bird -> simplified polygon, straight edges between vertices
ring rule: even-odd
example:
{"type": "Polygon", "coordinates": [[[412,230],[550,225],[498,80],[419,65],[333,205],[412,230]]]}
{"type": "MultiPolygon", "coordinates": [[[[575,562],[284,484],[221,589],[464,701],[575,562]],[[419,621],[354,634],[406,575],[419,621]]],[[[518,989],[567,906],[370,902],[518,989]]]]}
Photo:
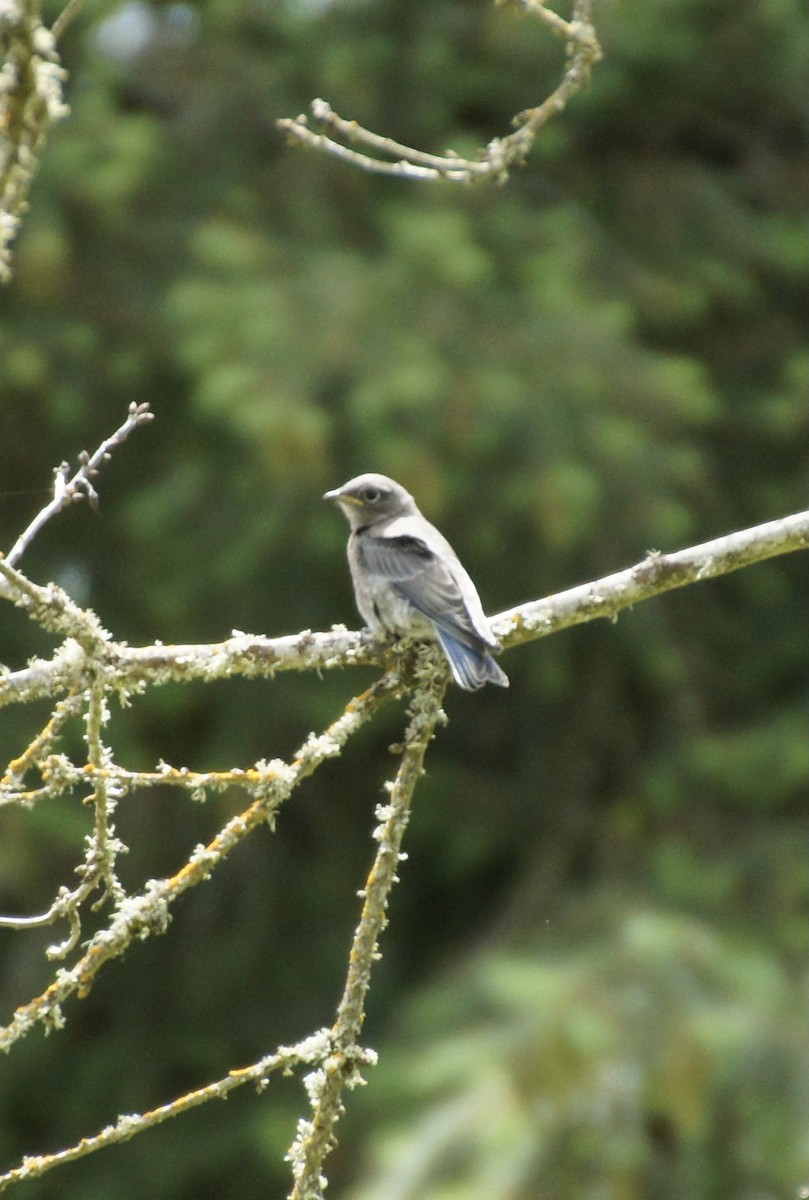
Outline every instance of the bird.
{"type": "Polygon", "coordinates": [[[491,630],[474,584],[445,537],[424,517],[406,488],[381,473],[365,473],[324,494],[323,499],[337,503],[350,525],[347,554],[358,610],[373,632],[439,640],[456,684],[466,691],[476,690],[489,682],[507,688],[509,679],[491,654],[501,648],[491,630]]]}

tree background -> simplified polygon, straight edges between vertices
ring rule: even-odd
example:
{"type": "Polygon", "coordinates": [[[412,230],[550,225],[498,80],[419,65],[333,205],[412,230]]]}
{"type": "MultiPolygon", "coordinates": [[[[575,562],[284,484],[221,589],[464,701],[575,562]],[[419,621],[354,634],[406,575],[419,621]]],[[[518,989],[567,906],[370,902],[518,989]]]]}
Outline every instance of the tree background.
{"type": "MultiPolygon", "coordinates": [[[[130,401],[150,401],[158,419],[120,450],[103,478],[100,514],[78,507],[47,526],[24,560],[33,579],[54,578],[129,642],[221,640],[234,628],[273,634],[357,623],[344,558],[345,527],[318,496],[361,470],[380,469],[404,481],[462,554],[490,612],[624,567],[652,548],[673,549],[804,507],[807,381],[805,26],[797,0],[627,0],[595,10],[605,56],[589,89],[543,132],[527,164],[504,188],[457,188],[384,180],[285,145],[273,124],[322,94],[341,113],[413,146],[467,152],[506,131],[511,114],[541,99],[560,75],[561,45],[515,11],[459,2],[144,4],[82,12],[62,40],[72,115],[51,133],[17,251],[15,282],[0,296],[1,544],[7,547],[44,501],[52,466],[114,429],[130,401]]],[[[330,1188],[350,1200],[719,1197],[784,1200],[806,1178],[806,1026],[801,1004],[806,948],[805,562],[785,559],[653,601],[612,625],[584,627],[506,656],[511,691],[448,696],[450,723],[430,752],[365,1034],[383,1058],[341,1123],[330,1188]]],[[[0,1090],[1,1161],[68,1143],[126,1112],[150,1107],[327,1022],[340,988],[377,801],[400,724],[385,714],[294,799],[273,838],[254,838],[178,909],[171,929],[112,967],[57,1035],[31,1034],[4,1068],[0,1090]]],[[[29,1196],[88,1200],[283,1195],[301,1085],[275,1080],[261,1099],[241,1094],[25,1187],[29,1196]]],[[[158,689],[112,719],[122,761],[148,769],[160,758],[206,770],[285,753],[332,716],[365,672],[158,689]]],[[[68,805],[0,814],[0,911],[41,912],[76,860],[85,818],[68,805]]],[[[157,791],[126,800],[117,817],[133,878],[170,873],[233,807],[227,795],[200,806],[157,791]]],[[[0,931],[0,994],[4,1014],[48,981],[51,932],[0,931]]],[[[0,660],[15,665],[52,644],[9,608],[0,625],[0,660]]],[[[38,714],[5,712],[0,740],[8,758],[26,744],[38,714]]]]}

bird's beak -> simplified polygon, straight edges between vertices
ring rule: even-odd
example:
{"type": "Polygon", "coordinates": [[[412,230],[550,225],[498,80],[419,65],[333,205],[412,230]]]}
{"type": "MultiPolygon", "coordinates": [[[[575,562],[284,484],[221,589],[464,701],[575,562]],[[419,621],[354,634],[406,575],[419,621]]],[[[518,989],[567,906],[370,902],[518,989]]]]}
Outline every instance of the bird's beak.
{"type": "Polygon", "coordinates": [[[342,505],[347,505],[360,507],[362,502],[357,497],[338,488],[333,490],[328,491],[321,497],[325,500],[338,502],[342,505]]]}

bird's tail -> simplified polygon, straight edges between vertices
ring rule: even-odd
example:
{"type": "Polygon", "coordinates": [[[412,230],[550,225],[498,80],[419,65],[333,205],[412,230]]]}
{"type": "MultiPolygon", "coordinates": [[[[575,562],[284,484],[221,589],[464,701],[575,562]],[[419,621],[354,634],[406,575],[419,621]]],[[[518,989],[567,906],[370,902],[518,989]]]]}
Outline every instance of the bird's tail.
{"type": "Polygon", "coordinates": [[[470,645],[461,641],[438,626],[436,630],[456,683],[465,690],[477,690],[488,682],[504,687],[509,687],[509,679],[482,642],[478,645],[470,645]]]}

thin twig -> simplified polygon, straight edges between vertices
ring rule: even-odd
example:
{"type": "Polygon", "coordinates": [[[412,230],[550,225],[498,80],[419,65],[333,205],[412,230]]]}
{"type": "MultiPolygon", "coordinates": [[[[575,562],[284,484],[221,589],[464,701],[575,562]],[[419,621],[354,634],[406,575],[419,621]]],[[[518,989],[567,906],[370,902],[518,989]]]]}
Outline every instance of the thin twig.
{"type": "Polygon", "coordinates": [[[52,715],[45,726],[19,757],[9,762],[5,774],[0,781],[0,806],[10,802],[10,796],[20,791],[20,787],[27,771],[32,767],[42,762],[49,752],[68,720],[78,715],[82,708],[84,700],[83,696],[79,691],[75,691],[56,703],[52,715]]]}
{"type": "Polygon", "coordinates": [[[325,134],[310,129],[305,113],[296,118],[282,119],[276,123],[288,135],[292,144],[297,143],[325,151],[331,155],[367,171],[417,180],[432,180],[441,178],[454,182],[470,182],[472,178],[483,178],[491,172],[490,162],[481,160],[475,161],[464,159],[452,153],[442,156],[429,154],[366,130],[355,121],[342,119],[323,99],[315,99],[311,105],[312,118],[319,124],[351,142],[366,146],[378,152],[389,155],[397,161],[388,161],[361,153],[346,146],[325,134]]]}
{"type": "Polygon", "coordinates": [[[106,928],[91,939],[84,954],[71,969],[61,971],[45,992],[17,1009],[11,1022],[0,1030],[0,1052],[4,1051],[38,1024],[53,1027],[63,1024],[61,1005],[74,995],[86,997],[103,965],[124,953],[134,941],[167,930],[172,904],[185,892],[208,879],[212,871],[260,824],[273,820],[278,809],[302,780],[308,777],[324,762],[338,754],[348,738],[401,688],[397,672],[389,672],[371,688],[349,702],[341,716],[321,734],[310,734],[290,764],[280,760],[264,763],[261,778],[253,788],[254,800],[246,810],[230,819],[208,845],[197,847],[183,867],[172,877],[149,881],[141,894],[124,898],[106,928]]]}
{"type": "Polygon", "coordinates": [[[124,442],[133,430],[153,419],[148,403],[137,404],[133,402],[130,406],[127,418],[117,431],[103,441],[91,456],[85,451],[80,456],[80,466],[73,476],[69,478],[69,465],[63,462],[55,471],[53,499],[37,515],[18,539],[5,557],[6,565],[15,566],[38,532],[51,518],[70,504],[83,498],[95,509],[98,504],[98,496],[92,483],[104,461],[109,459],[113,450],[124,442]]]}
{"type": "Polygon", "coordinates": [[[504,182],[511,167],[523,162],[539,131],[548,120],[563,109],[574,94],[588,85],[592,68],[601,59],[601,51],[591,21],[591,0],[573,0],[573,20],[566,21],[539,0],[517,0],[518,6],[538,19],[552,32],[566,41],[569,59],[561,82],[543,102],[517,115],[513,122],[517,127],[513,133],[493,140],[473,158],[464,158],[452,151],[442,155],[430,154],[368,130],[355,121],[341,118],[324,99],[315,99],[311,105],[311,118],[320,129],[313,129],[306,114],[279,120],[277,124],[293,143],[320,150],[367,171],[414,180],[441,180],[464,183],[485,179],[504,182]],[[343,143],[365,148],[368,154],[343,143]]]}
{"type": "MultiPolygon", "coordinates": [[[[61,665],[71,677],[70,689],[77,685],[78,677],[70,667],[78,668],[83,687],[88,668],[87,654],[93,662],[107,646],[112,646],[112,639],[93,612],[76,604],[63,589],[53,583],[42,586],[34,583],[8,563],[0,553],[0,575],[10,587],[0,585],[0,599],[10,599],[45,629],[66,639],[51,661],[51,667],[61,665]]],[[[0,704],[10,677],[11,673],[0,675],[0,704]]],[[[34,698],[32,692],[26,696],[27,701],[34,698]]]]}
{"type": "Polygon", "coordinates": [[[62,942],[49,946],[46,952],[48,958],[54,960],[64,958],[78,943],[81,933],[81,923],[80,912],[81,906],[98,885],[98,876],[86,879],[73,891],[61,886],[51,907],[44,913],[28,917],[0,917],[0,926],[13,929],[27,929],[51,925],[60,920],[67,920],[70,927],[70,934],[62,942]]]}
{"type": "MultiPolygon", "coordinates": [[[[105,769],[112,760],[112,754],[103,743],[102,730],[109,717],[106,696],[107,685],[103,672],[98,671],[88,692],[88,706],[86,718],[87,767],[94,771],[96,777],[92,797],[95,815],[94,830],[85,859],[79,872],[88,884],[104,886],[102,896],[92,906],[95,912],[109,897],[119,906],[125,898],[125,892],[115,873],[116,856],[125,849],[121,842],[115,838],[112,817],[121,791],[105,776],[105,769]]],[[[73,949],[72,943],[67,949],[73,949]]]]}
{"type": "Polygon", "coordinates": [[[180,1096],[172,1101],[146,1112],[119,1116],[115,1123],[65,1149],[50,1154],[26,1156],[18,1166],[0,1175],[0,1191],[25,1179],[36,1178],[54,1168],[76,1160],[104,1148],[127,1141],[132,1137],[214,1099],[225,1099],[233,1089],[252,1083],[260,1091],[268,1084],[270,1075],[279,1071],[289,1073],[294,1067],[313,1062],[321,1052],[329,1031],[321,1031],[292,1046],[284,1046],[246,1067],[232,1069],[223,1077],[180,1096]]]}
{"type": "Polygon", "coordinates": [[[55,41],[58,41],[64,32],[68,25],[74,18],[84,3],[84,0],[68,0],[68,2],[51,27],[51,32],[55,41]]]}

